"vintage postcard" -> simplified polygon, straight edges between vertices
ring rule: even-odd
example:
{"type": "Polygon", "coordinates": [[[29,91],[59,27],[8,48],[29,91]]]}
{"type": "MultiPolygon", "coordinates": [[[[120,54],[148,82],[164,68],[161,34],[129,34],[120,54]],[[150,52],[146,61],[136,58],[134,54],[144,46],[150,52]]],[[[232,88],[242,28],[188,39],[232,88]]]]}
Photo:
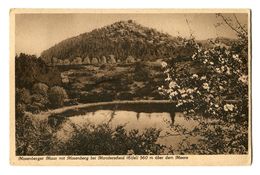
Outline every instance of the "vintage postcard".
{"type": "Polygon", "coordinates": [[[108,10],[96,9],[11,9],[10,14],[10,81],[10,97],[11,101],[10,122],[10,162],[14,165],[250,165],[252,160],[251,139],[251,26],[250,9],[112,9],[108,10]]]}

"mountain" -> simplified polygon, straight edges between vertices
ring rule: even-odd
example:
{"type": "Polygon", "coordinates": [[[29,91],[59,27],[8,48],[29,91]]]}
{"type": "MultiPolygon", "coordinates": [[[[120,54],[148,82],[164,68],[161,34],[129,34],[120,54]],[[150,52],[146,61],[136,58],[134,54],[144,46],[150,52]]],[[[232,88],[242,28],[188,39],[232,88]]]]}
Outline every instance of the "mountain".
{"type": "Polygon", "coordinates": [[[62,60],[67,59],[71,60],[77,57],[86,58],[84,57],[96,58],[100,58],[104,56],[114,55],[115,58],[124,61],[128,56],[132,56],[136,59],[146,59],[150,60],[156,58],[160,58],[171,57],[175,54],[175,50],[178,45],[178,39],[169,35],[170,34],[163,33],[151,28],[145,27],[139,24],[132,20],[122,21],[116,22],[110,25],[97,29],[95,29],[90,32],[84,33],[74,37],[64,40],[48,49],[42,52],[41,56],[45,61],[49,62],[54,57],[62,60]]]}

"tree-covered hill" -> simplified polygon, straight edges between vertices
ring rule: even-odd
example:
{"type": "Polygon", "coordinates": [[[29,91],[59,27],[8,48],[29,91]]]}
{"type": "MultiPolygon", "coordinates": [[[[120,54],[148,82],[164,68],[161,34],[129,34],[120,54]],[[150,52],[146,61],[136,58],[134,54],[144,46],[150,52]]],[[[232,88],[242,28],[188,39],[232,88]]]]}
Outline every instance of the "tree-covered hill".
{"type": "Polygon", "coordinates": [[[45,61],[50,62],[53,57],[63,60],[67,59],[71,60],[77,57],[85,58],[86,57],[92,58],[94,57],[99,59],[103,56],[115,55],[114,56],[116,60],[124,61],[128,56],[132,56],[136,59],[140,59],[142,60],[146,59],[151,60],[157,58],[164,58],[173,57],[179,53],[181,49],[178,49],[180,38],[173,37],[168,34],[160,32],[154,29],[142,26],[131,20],[126,21],[120,21],[104,27],[98,29],[94,29],[93,31],[86,33],[64,40],[50,48],[42,52],[41,56],[45,61]]]}

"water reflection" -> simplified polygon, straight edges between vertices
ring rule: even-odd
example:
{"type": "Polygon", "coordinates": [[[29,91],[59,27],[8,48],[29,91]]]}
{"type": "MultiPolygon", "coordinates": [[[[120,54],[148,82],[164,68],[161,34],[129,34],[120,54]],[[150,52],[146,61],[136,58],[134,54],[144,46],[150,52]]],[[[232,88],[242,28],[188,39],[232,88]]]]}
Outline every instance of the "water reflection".
{"type": "MultiPolygon", "coordinates": [[[[184,135],[176,135],[172,129],[173,125],[180,125],[188,130],[191,130],[199,124],[193,120],[186,120],[182,113],[175,113],[175,117],[173,121],[171,114],[166,112],[158,112],[148,113],[142,112],[138,113],[133,111],[124,111],[120,110],[116,111],[108,110],[98,110],[96,111],[87,113],[84,115],[69,117],[68,121],[65,122],[62,127],[57,133],[58,137],[64,139],[68,139],[73,128],[68,123],[73,123],[80,127],[86,124],[90,124],[97,125],[107,123],[109,123],[112,128],[116,127],[119,125],[124,125],[124,128],[128,131],[133,129],[137,129],[141,132],[149,128],[155,128],[161,130],[160,138],[158,142],[167,146],[177,147],[178,145],[185,137],[184,135]]],[[[196,142],[197,138],[189,138],[191,142],[196,142]]]]}

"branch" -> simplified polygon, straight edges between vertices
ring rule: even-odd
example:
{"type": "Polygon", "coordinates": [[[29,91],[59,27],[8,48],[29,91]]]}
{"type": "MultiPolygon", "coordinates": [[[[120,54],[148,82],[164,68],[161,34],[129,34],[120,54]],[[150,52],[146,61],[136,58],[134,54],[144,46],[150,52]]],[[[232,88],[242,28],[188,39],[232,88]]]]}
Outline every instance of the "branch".
{"type": "Polygon", "coordinates": [[[186,17],[185,15],[185,20],[187,24],[190,34],[190,37],[193,38],[193,32],[190,26],[190,23],[186,17]]]}
{"type": "Polygon", "coordinates": [[[217,15],[220,16],[227,25],[234,31],[238,34],[243,36],[243,33],[242,33],[238,30],[231,24],[229,23],[225,17],[221,14],[217,15]]]}
{"type": "Polygon", "coordinates": [[[246,35],[247,33],[247,32],[241,24],[237,18],[237,17],[234,13],[233,15],[236,21],[239,26],[245,33],[246,35]]]}

